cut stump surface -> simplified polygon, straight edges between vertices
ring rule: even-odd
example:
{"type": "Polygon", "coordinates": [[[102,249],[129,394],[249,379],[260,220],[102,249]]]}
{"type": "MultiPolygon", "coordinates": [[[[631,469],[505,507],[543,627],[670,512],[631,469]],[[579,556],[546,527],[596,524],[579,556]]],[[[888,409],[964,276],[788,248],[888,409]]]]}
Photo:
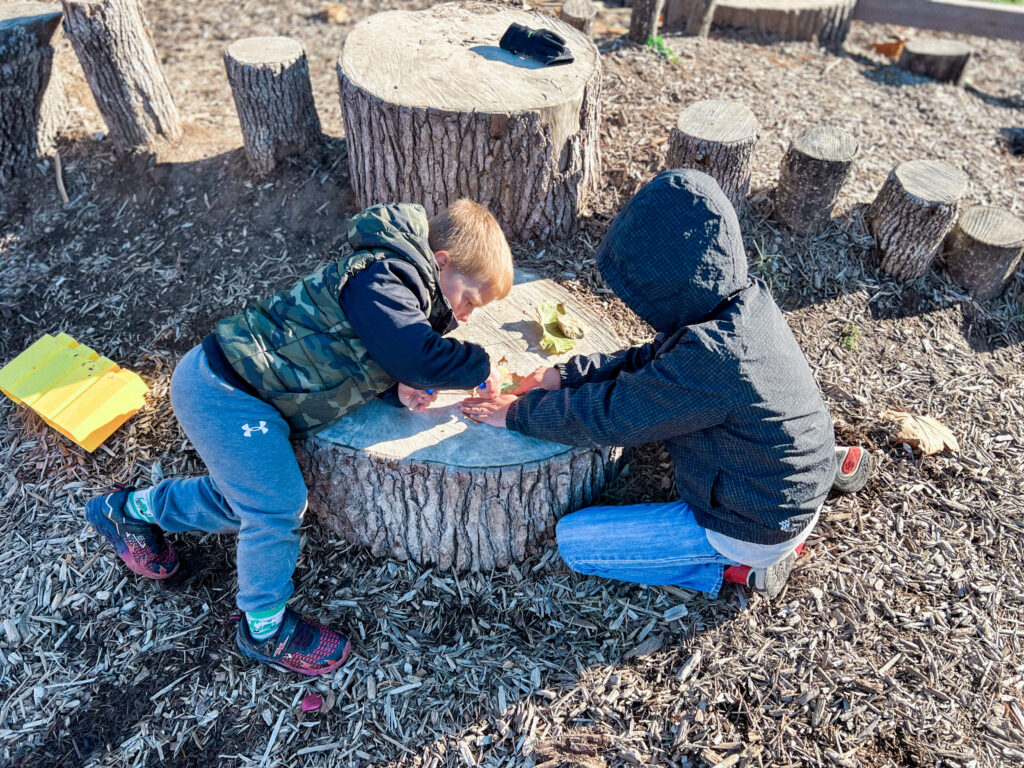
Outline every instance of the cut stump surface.
{"type": "Polygon", "coordinates": [[[989,206],[972,206],[964,211],[946,242],[945,249],[945,266],[950,275],[968,289],[973,297],[979,300],[986,300],[998,296],[1003,290],[1019,264],[1024,250],[1024,222],[1007,210],[989,206]]]}
{"type": "Polygon", "coordinates": [[[599,174],[598,140],[600,67],[598,50],[585,34],[550,16],[493,5],[458,5],[448,3],[420,11],[389,11],[366,18],[349,33],[338,67],[352,184],[359,206],[391,201],[420,202],[431,216],[462,196],[489,207],[511,239],[561,239],[576,230],[578,217],[596,193],[599,174]],[[497,45],[511,23],[552,30],[563,37],[576,60],[566,65],[544,67],[539,62],[508,53],[497,45]]]}
{"type": "MultiPolygon", "coordinates": [[[[607,481],[616,475],[621,450],[616,448],[572,448],[472,422],[462,415],[459,404],[469,393],[442,392],[434,405],[421,414],[373,401],[300,446],[300,458],[310,490],[310,509],[324,525],[353,542],[369,548],[375,554],[456,571],[484,571],[522,561],[553,535],[559,517],[596,501],[607,481]]],[[[508,297],[475,312],[469,324],[458,329],[452,336],[483,344],[495,364],[504,356],[513,372],[525,375],[541,365],[551,365],[575,354],[614,351],[625,346],[599,315],[573,302],[567,291],[551,281],[517,269],[516,284],[508,297]],[[589,329],[571,354],[552,357],[539,350],[540,330],[534,311],[539,302],[565,302],[589,329]]]]}

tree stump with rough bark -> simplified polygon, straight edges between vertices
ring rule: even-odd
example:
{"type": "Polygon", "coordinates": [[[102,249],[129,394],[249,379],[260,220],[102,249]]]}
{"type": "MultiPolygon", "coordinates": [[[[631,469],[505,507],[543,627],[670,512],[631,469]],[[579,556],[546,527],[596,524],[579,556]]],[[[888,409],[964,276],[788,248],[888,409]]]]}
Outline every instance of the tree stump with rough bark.
{"type": "Polygon", "coordinates": [[[1024,249],[1024,221],[1002,208],[986,206],[972,206],[964,211],[948,238],[944,250],[945,268],[952,277],[967,288],[973,297],[979,300],[987,300],[1000,295],[1020,263],[1024,249]]]}
{"type": "Polygon", "coordinates": [[[129,152],[161,139],[174,140],[181,136],[180,119],[157,55],[154,42],[139,0],[62,0],[64,11],[64,30],[71,41],[116,149],[121,152],[129,152]]]}
{"type": "Polygon", "coordinates": [[[915,278],[924,274],[932,263],[944,239],[956,223],[962,197],[966,189],[967,177],[960,170],[942,161],[910,161],[897,166],[890,174],[876,198],[866,212],[868,226],[875,239],[880,268],[899,278],[915,278]]]}
{"type": "Polygon", "coordinates": [[[432,215],[460,197],[468,197],[490,209],[511,239],[562,239],[575,231],[579,216],[597,194],[600,170],[599,139],[600,59],[595,45],[583,33],[547,15],[498,6],[442,4],[423,11],[388,11],[364,19],[348,35],[338,69],[352,187],[359,206],[391,201],[416,201],[432,215]],[[548,28],[563,37],[576,60],[571,64],[548,67],[502,50],[497,43],[511,23],[548,28]]]}
{"type": "Polygon", "coordinates": [[[260,175],[269,174],[284,157],[303,152],[321,140],[321,126],[314,102],[305,52],[297,41],[284,37],[251,37],[234,42],[225,51],[224,60],[242,130],[246,153],[252,167],[260,175]]]}
{"type": "MultiPolygon", "coordinates": [[[[299,456],[310,490],[310,510],[323,525],[377,555],[410,560],[447,571],[486,571],[522,561],[553,535],[555,523],[563,515],[595,502],[606,482],[617,473],[620,448],[573,448],[470,422],[458,407],[468,393],[444,392],[426,412],[416,413],[374,401],[349,414],[338,423],[299,446],[299,456]]],[[[599,315],[573,302],[567,291],[551,281],[517,269],[516,284],[508,297],[476,311],[471,321],[452,335],[482,343],[495,363],[505,356],[512,371],[522,375],[573,355],[614,351],[625,346],[599,315]],[[590,328],[572,353],[551,358],[539,351],[540,328],[535,319],[539,302],[568,302],[572,311],[590,328]]]]}
{"type": "Polygon", "coordinates": [[[632,6],[628,36],[632,40],[642,45],[646,44],[649,39],[658,35],[659,23],[659,18],[661,14],[664,0],[632,0],[632,6]]]}
{"type": "MultiPolygon", "coordinates": [[[[848,32],[857,0],[720,0],[715,7],[713,21],[715,25],[743,29],[751,29],[778,36],[784,39],[816,41],[823,45],[835,47],[841,46],[848,32]]],[[[685,20],[684,8],[694,0],[669,0],[666,12],[666,26],[680,26],[685,20]]]]}
{"type": "Polygon", "coordinates": [[[829,224],[836,200],[849,174],[858,151],[858,143],[852,135],[840,129],[821,126],[809,129],[791,144],[782,162],[775,200],[776,219],[790,229],[801,234],[815,234],[829,224]]]}
{"type": "Polygon", "coordinates": [[[667,168],[691,168],[706,173],[715,179],[738,212],[745,206],[750,180],[750,162],[758,138],[760,126],[752,111],[741,102],[728,100],[708,100],[692,104],[684,110],[671,132],[667,158],[667,168]]]}
{"type": "Polygon", "coordinates": [[[945,82],[951,82],[957,85],[962,84],[967,66],[972,54],[972,49],[967,44],[960,41],[934,38],[920,38],[906,42],[899,61],[899,66],[911,72],[945,82]]]}
{"type": "Polygon", "coordinates": [[[54,38],[60,25],[61,9],[56,5],[34,2],[16,2],[0,5],[0,186],[5,185],[16,173],[52,151],[57,134],[65,120],[67,105],[62,83],[54,67],[54,38]]]}
{"type": "Polygon", "coordinates": [[[559,11],[559,18],[566,23],[583,32],[587,37],[592,37],[594,23],[596,16],[596,6],[589,0],[565,0],[559,11]]]}
{"type": "Polygon", "coordinates": [[[710,31],[718,0],[677,0],[680,25],[687,35],[706,38],[710,31]]]}

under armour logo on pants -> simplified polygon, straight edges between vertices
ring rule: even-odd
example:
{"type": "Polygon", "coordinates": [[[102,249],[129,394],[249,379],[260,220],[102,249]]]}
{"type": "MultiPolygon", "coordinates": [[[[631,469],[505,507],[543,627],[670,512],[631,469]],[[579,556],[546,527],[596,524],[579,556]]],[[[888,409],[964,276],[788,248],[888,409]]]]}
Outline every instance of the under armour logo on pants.
{"type": "Polygon", "coordinates": [[[258,426],[254,427],[251,427],[247,424],[243,425],[244,435],[246,437],[251,437],[254,432],[258,431],[265,434],[269,431],[266,426],[266,422],[261,420],[258,426]]]}

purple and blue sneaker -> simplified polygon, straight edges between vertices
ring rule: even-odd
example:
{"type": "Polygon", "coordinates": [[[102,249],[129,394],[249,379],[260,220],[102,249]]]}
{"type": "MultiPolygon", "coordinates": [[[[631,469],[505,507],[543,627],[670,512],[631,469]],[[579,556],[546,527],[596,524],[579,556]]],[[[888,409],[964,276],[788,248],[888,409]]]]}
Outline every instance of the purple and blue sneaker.
{"type": "Polygon", "coordinates": [[[132,571],[144,577],[158,580],[168,578],[176,573],[179,567],[179,559],[171,544],[167,542],[161,529],[156,525],[129,517],[124,510],[129,494],[135,489],[120,487],[116,491],[92,498],[86,505],[86,517],[96,530],[113,545],[118,555],[132,571]]]}
{"type": "Polygon", "coordinates": [[[276,668],[309,676],[328,674],[336,670],[345,663],[350,653],[351,643],[345,635],[327,626],[309,621],[287,607],[281,623],[275,634],[263,640],[253,638],[243,615],[232,616],[231,620],[237,622],[237,646],[244,656],[270,665],[276,668]]]}

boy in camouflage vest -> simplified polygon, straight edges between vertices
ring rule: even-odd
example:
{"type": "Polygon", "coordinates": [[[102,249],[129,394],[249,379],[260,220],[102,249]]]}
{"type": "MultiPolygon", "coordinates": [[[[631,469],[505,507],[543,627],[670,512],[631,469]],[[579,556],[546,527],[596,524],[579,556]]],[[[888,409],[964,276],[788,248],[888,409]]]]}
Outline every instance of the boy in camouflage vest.
{"type": "Polygon", "coordinates": [[[86,518],[114,547],[131,570],[150,579],[166,579],[178,570],[178,557],[162,532],[237,532],[238,606],[244,612],[237,629],[237,647],[248,657],[306,675],[328,674],[345,662],[350,643],[342,632],[307,620],[286,607],[299,549],[299,528],[307,503],[307,490],[289,439],[311,436],[377,396],[394,405],[421,411],[437,397],[426,390],[473,389],[486,380],[483,395],[500,392],[500,377],[481,346],[444,337],[481,306],[507,295],[514,279],[511,252],[498,223],[484,207],[462,199],[429,221],[419,205],[397,204],[373,206],[352,219],[347,238],[353,252],[302,279],[296,285],[219,322],[211,335],[183,357],[172,377],[171,402],[180,423],[210,471],[208,476],[167,480],[143,490],[123,488],[88,501],[86,518]]]}

